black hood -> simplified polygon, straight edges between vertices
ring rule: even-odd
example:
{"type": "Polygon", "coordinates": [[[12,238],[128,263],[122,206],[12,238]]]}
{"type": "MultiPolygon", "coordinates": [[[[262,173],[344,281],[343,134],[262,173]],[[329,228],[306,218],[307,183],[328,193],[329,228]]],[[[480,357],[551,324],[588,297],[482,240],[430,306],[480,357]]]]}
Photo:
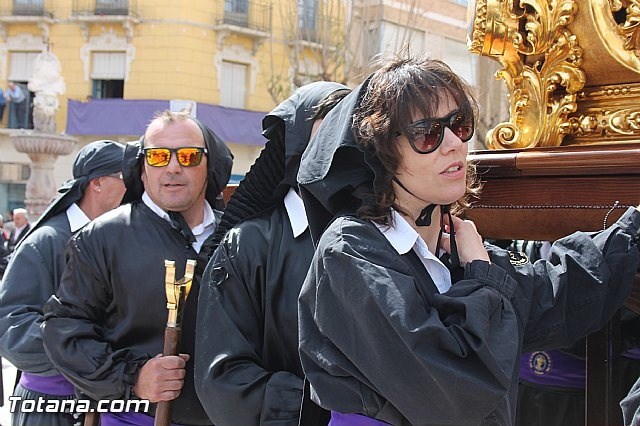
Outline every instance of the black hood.
{"type": "Polygon", "coordinates": [[[87,187],[92,179],[121,172],[123,168],[123,158],[125,146],[116,142],[108,140],[100,140],[89,143],[79,151],[74,160],[72,172],[73,178],[64,183],[58,190],[59,194],[46,209],[31,228],[29,234],[33,232],[48,219],[64,211],[73,204],[81,200],[87,187]]]}
{"type": "Polygon", "coordinates": [[[317,242],[325,228],[338,212],[348,211],[353,213],[365,202],[373,202],[374,187],[382,176],[382,167],[370,147],[362,146],[357,143],[352,127],[353,112],[359,107],[369,80],[361,85],[357,87],[338,104],[326,117],[302,158],[297,178],[307,214],[310,229],[313,240],[317,242]]]}
{"type": "MultiPolygon", "coordinates": [[[[197,124],[203,135],[208,154],[207,164],[208,170],[208,183],[205,197],[212,207],[219,209],[221,200],[220,195],[228,183],[231,173],[233,161],[233,155],[220,137],[197,119],[189,118],[197,124]]],[[[142,149],[144,145],[144,136],[137,141],[128,143],[125,150],[123,172],[124,181],[127,189],[123,199],[123,203],[141,199],[144,189],[143,183],[141,179],[141,173],[144,159],[142,149]]]]}
{"type": "Polygon", "coordinates": [[[216,233],[215,241],[219,242],[226,232],[238,223],[262,212],[281,202],[291,187],[297,187],[296,177],[302,155],[308,144],[311,134],[316,106],[328,96],[337,91],[349,89],[342,84],[331,82],[315,82],[301,87],[291,96],[263,118],[263,134],[268,140],[260,155],[231,197],[216,233]]]}
{"type": "Polygon", "coordinates": [[[333,82],[320,81],[308,84],[297,89],[294,94],[280,104],[263,118],[263,135],[270,141],[276,138],[284,138],[285,158],[285,172],[281,183],[289,187],[297,187],[296,179],[301,157],[309,142],[313,125],[312,117],[315,113],[315,107],[328,96],[339,90],[349,90],[346,86],[333,82]]]}

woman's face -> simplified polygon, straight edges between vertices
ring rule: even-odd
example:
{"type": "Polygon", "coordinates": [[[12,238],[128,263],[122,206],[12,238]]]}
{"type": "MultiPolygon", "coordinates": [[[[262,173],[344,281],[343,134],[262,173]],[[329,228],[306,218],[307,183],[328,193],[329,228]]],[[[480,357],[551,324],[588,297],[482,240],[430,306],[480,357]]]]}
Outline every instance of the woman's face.
{"type": "MultiPolygon", "coordinates": [[[[468,143],[464,142],[448,127],[444,127],[444,134],[442,142],[434,151],[426,154],[417,153],[411,146],[406,135],[402,134],[395,138],[400,155],[400,162],[395,174],[397,178],[414,196],[409,194],[394,183],[394,191],[396,195],[396,202],[410,211],[419,211],[425,207],[425,203],[443,205],[447,205],[459,200],[466,192],[466,158],[468,150],[468,143]]],[[[458,105],[451,99],[441,102],[435,117],[426,117],[416,114],[412,117],[412,122],[430,118],[442,118],[448,116],[458,109],[458,105]]]]}

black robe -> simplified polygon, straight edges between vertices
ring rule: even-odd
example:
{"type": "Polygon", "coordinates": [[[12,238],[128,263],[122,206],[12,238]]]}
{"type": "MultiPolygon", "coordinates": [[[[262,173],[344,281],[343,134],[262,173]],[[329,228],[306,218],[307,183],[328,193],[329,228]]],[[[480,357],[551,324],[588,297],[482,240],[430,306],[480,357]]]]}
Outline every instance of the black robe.
{"type": "Polygon", "coordinates": [[[205,274],[199,301],[196,352],[196,384],[205,408],[215,425],[255,425],[259,424],[297,426],[302,395],[303,373],[298,356],[297,313],[297,297],[313,253],[313,247],[308,230],[295,239],[285,207],[282,204],[253,219],[241,223],[228,233],[214,254],[205,274]]]}
{"type": "Polygon", "coordinates": [[[575,233],[553,244],[551,260],[514,266],[505,250],[488,245],[491,262],[475,261],[466,265],[463,279],[457,282],[444,294],[437,293],[424,267],[420,274],[406,255],[399,255],[374,224],[348,216],[336,218],[323,233],[300,295],[299,310],[300,354],[304,370],[312,386],[312,398],[323,407],[343,413],[359,413],[397,425],[511,425],[514,421],[518,384],[519,355],[522,351],[564,347],[605,324],[628,296],[640,258],[637,247],[640,213],[631,208],[617,223],[605,231],[593,234],[575,233]]]}
{"type": "MultiPolygon", "coordinates": [[[[298,354],[297,339],[297,298],[314,250],[308,230],[295,239],[283,200],[295,183],[300,158],[310,138],[316,106],[329,95],[347,87],[333,82],[315,82],[300,88],[263,119],[264,136],[270,139],[248,174],[236,190],[229,202],[218,232],[229,231],[212,257],[204,277],[200,296],[196,352],[196,387],[200,398],[211,419],[219,426],[253,425],[298,426],[303,398],[303,374],[298,354]]],[[[328,414],[306,399],[301,424],[305,426],[326,425],[328,414]]]]}
{"type": "MultiPolygon", "coordinates": [[[[52,297],[44,307],[45,321],[42,327],[44,344],[48,355],[61,372],[83,393],[94,399],[108,399],[135,398],[131,393],[141,366],[147,360],[162,352],[164,330],[167,320],[164,259],[176,262],[176,279],[183,276],[187,259],[197,259],[196,275],[185,308],[181,352],[193,355],[187,364],[184,387],[179,397],[173,401],[173,421],[184,425],[206,425],[211,424],[196,396],[193,381],[194,328],[200,279],[210,251],[210,241],[206,241],[198,255],[185,237],[168,222],[160,217],[142,202],[135,202],[110,211],[95,220],[69,241],[67,257],[68,261],[57,296],[52,297]]],[[[215,212],[218,221],[221,213],[215,212]]]]}
{"type": "Polygon", "coordinates": [[[43,320],[42,307],[52,294],[57,290],[65,263],[65,246],[72,234],[66,212],[63,211],[44,222],[21,243],[12,255],[14,261],[10,263],[0,287],[0,355],[8,360],[19,370],[35,374],[48,376],[59,374],[45,353],[41,337],[40,326],[43,320]]]}

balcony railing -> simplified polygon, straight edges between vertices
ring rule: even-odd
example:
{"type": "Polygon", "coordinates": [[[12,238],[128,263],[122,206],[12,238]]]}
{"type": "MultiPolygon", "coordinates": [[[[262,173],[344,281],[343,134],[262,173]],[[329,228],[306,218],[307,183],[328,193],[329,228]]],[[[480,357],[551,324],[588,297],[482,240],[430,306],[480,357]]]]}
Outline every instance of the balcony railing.
{"type": "Polygon", "coordinates": [[[13,16],[18,17],[52,17],[52,0],[0,0],[0,16],[5,17],[9,17],[13,16]]]}
{"type": "Polygon", "coordinates": [[[317,15],[313,16],[308,16],[303,20],[299,20],[298,34],[299,40],[314,43],[331,45],[336,42],[335,38],[341,35],[343,35],[345,30],[341,21],[334,17],[322,15],[317,15]]]}
{"type": "Polygon", "coordinates": [[[136,0],[74,0],[73,5],[72,14],[75,16],[129,16],[133,17],[137,16],[136,0]]]}
{"type": "Polygon", "coordinates": [[[268,2],[251,0],[225,0],[216,2],[218,5],[214,19],[216,25],[228,25],[266,33],[271,32],[271,7],[268,2]]]}

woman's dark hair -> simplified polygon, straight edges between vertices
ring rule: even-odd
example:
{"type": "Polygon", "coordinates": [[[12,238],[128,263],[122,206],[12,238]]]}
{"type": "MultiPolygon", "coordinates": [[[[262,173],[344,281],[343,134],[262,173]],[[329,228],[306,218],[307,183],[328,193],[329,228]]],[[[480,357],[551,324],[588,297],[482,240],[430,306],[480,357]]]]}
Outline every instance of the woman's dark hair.
{"type": "Polygon", "coordinates": [[[319,103],[314,107],[314,111],[313,115],[310,119],[311,121],[315,121],[320,119],[324,119],[329,112],[345,97],[350,93],[351,93],[351,89],[346,88],[344,89],[340,89],[333,92],[326,97],[319,103]]]}
{"type": "MultiPolygon", "coordinates": [[[[362,205],[358,211],[359,217],[383,224],[390,224],[391,208],[395,202],[392,180],[400,162],[400,154],[395,136],[397,132],[409,125],[416,113],[426,117],[433,117],[437,112],[441,103],[452,100],[462,109],[468,108],[476,117],[477,106],[470,87],[443,62],[422,56],[415,58],[397,58],[386,64],[372,75],[360,105],[354,113],[353,126],[358,143],[372,150],[382,166],[381,175],[377,177],[378,184],[374,196],[375,202],[362,205]]],[[[464,197],[451,206],[452,212],[458,212],[468,206],[467,197],[480,191],[473,164],[467,163],[467,190],[464,197]]]]}

